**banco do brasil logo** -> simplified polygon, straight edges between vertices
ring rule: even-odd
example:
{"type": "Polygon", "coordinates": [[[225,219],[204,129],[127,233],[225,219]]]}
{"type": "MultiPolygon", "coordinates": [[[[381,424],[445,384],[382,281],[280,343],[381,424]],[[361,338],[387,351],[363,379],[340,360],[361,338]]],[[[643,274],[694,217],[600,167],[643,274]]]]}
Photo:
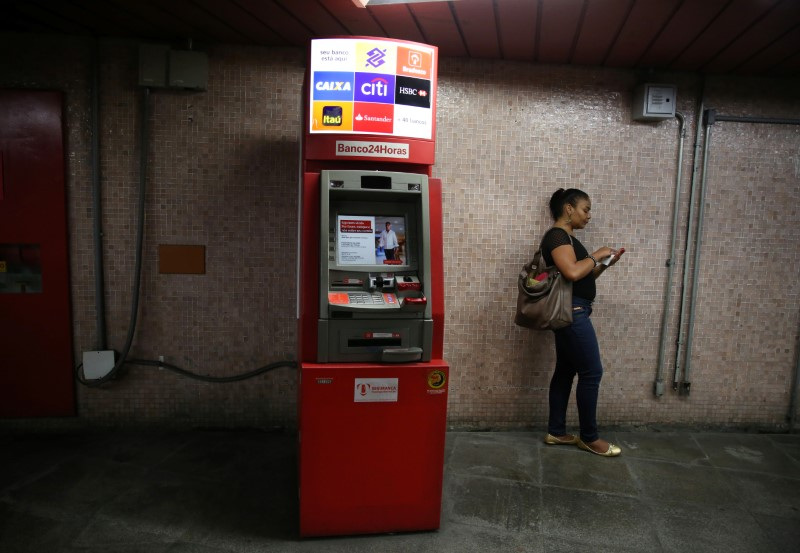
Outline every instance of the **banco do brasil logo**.
{"type": "Polygon", "coordinates": [[[377,68],[384,64],[386,55],[386,49],[382,50],[376,47],[367,52],[368,57],[366,61],[365,67],[370,67],[377,68]]]}

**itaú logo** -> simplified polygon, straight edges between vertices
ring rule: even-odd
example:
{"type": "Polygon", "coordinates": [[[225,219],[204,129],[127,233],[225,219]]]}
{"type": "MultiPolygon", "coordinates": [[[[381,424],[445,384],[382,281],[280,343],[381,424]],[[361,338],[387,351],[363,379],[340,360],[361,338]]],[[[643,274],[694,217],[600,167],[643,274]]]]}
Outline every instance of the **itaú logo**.
{"type": "Polygon", "coordinates": [[[366,96],[371,96],[388,97],[389,93],[388,81],[385,78],[377,77],[370,81],[363,83],[361,87],[361,93],[366,96]]]}

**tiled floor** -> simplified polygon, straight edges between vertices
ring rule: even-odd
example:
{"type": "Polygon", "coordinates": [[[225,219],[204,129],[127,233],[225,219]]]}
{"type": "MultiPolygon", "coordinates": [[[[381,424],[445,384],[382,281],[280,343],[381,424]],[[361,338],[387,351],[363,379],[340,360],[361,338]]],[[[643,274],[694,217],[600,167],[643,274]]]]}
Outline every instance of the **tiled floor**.
{"type": "Polygon", "coordinates": [[[544,446],[539,433],[448,433],[442,526],[438,532],[301,540],[297,538],[297,495],[295,437],[254,431],[106,432],[49,434],[0,434],[0,552],[29,552],[285,552],[532,552],[621,551],[701,553],[706,552],[795,552],[800,542],[800,436],[723,433],[617,433],[606,436],[625,449],[621,458],[603,459],[570,446],[544,446]]]}

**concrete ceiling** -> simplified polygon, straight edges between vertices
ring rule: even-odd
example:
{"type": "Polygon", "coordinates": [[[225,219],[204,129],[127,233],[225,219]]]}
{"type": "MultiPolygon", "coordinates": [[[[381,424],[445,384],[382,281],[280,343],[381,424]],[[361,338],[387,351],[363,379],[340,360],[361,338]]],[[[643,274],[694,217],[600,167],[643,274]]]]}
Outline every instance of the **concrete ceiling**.
{"type": "Polygon", "coordinates": [[[120,37],[177,43],[221,43],[304,47],[311,37],[350,35],[389,37],[437,45],[441,56],[563,64],[786,77],[800,76],[800,0],[463,0],[419,2],[359,8],[350,0],[1,0],[0,31],[51,33],[105,37],[120,37]]]}

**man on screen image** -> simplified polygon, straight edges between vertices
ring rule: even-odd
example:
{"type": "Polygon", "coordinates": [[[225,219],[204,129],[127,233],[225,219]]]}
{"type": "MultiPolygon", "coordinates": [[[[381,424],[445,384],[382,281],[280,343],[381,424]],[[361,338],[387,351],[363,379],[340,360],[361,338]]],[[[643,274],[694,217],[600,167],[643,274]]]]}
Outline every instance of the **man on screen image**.
{"type": "Polygon", "coordinates": [[[391,222],[387,221],[385,224],[385,230],[382,231],[380,235],[380,245],[384,250],[386,260],[389,261],[395,260],[395,250],[399,245],[396,234],[391,228],[391,222]]]}

